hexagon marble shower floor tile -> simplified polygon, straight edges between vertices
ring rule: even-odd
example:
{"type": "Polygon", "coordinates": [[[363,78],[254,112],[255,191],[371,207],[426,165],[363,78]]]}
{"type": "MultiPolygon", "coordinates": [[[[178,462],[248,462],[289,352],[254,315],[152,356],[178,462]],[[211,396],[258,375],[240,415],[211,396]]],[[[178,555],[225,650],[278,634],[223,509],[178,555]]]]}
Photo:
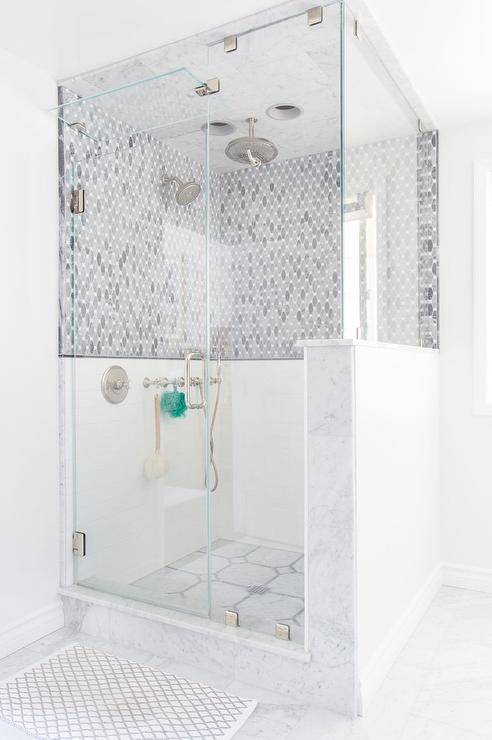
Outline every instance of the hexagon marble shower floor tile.
{"type": "MultiPolygon", "coordinates": [[[[275,624],[279,622],[290,626],[292,640],[302,643],[304,639],[304,558],[302,552],[262,546],[243,541],[219,540],[213,544],[211,559],[212,581],[212,619],[223,622],[225,609],[237,611],[241,625],[250,629],[273,635],[275,631],[275,624]]],[[[155,596],[166,595],[176,607],[192,610],[205,602],[206,597],[208,561],[203,548],[136,581],[132,584],[155,596]]]]}

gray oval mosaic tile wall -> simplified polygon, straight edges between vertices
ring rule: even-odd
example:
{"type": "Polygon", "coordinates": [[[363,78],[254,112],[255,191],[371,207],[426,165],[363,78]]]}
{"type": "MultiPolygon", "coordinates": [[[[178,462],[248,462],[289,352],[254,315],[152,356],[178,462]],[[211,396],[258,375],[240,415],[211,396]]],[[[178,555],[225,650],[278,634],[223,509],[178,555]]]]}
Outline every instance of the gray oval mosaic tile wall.
{"type": "MultiPolygon", "coordinates": [[[[62,124],[60,131],[60,354],[83,356],[181,358],[188,350],[205,348],[207,327],[206,274],[206,203],[204,195],[184,208],[175,202],[173,189],[163,189],[159,180],[164,172],[200,182],[205,190],[203,166],[149,134],[138,134],[93,105],[87,113],[99,144],[62,124]],[[71,189],[85,188],[86,213],[72,218],[69,206],[71,189]]],[[[257,170],[243,169],[210,177],[210,245],[209,250],[211,337],[213,346],[220,342],[226,357],[241,359],[270,359],[299,357],[295,342],[303,338],[336,338],[342,336],[340,201],[341,195],[339,153],[327,152],[271,164],[257,170]]],[[[378,275],[378,301],[385,301],[379,335],[383,341],[438,346],[437,145],[436,131],[416,138],[379,143],[347,152],[347,182],[359,192],[383,183],[389,206],[381,212],[377,246],[386,257],[378,275]]],[[[63,102],[70,92],[61,90],[63,102]]]]}

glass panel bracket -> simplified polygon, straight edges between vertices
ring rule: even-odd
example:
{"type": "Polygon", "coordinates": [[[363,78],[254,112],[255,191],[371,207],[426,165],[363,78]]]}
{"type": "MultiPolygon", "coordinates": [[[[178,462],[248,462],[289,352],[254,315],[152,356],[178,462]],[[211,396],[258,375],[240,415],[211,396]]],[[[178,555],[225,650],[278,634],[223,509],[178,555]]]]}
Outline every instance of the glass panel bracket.
{"type": "Polygon", "coordinates": [[[224,38],[224,52],[229,53],[237,50],[238,46],[238,41],[236,35],[230,35],[224,38]]]}
{"type": "Polygon", "coordinates": [[[323,22],[323,6],[316,6],[311,8],[307,12],[307,21],[309,26],[312,26],[320,24],[323,22]]]}
{"type": "Polygon", "coordinates": [[[86,536],[85,532],[79,531],[74,531],[72,537],[72,550],[74,554],[80,557],[85,557],[86,553],[86,536]]]}
{"type": "Polygon", "coordinates": [[[78,215],[84,213],[85,209],[85,191],[82,189],[76,189],[72,191],[70,205],[70,209],[73,214],[78,215]]]}
{"type": "Polygon", "coordinates": [[[220,78],[212,78],[200,85],[195,88],[195,92],[200,96],[212,95],[220,92],[220,78]]]}

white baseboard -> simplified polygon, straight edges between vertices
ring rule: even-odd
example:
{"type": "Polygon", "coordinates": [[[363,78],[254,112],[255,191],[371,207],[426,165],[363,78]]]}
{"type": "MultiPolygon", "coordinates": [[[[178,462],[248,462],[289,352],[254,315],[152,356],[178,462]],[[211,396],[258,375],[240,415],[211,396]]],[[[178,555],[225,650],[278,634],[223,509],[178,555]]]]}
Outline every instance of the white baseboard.
{"type": "Polygon", "coordinates": [[[484,592],[488,593],[492,593],[492,570],[449,563],[443,563],[442,568],[442,581],[443,585],[484,592]]]}
{"type": "Polygon", "coordinates": [[[63,627],[64,625],[64,618],[61,600],[57,600],[57,602],[36,612],[32,613],[27,617],[13,625],[10,625],[0,630],[0,659],[63,627]]]}
{"type": "Polygon", "coordinates": [[[442,584],[442,568],[440,564],[429,577],[413,599],[409,607],[374,654],[370,662],[361,674],[360,683],[361,706],[359,710],[361,714],[365,711],[397,658],[424,616],[442,584]]]}

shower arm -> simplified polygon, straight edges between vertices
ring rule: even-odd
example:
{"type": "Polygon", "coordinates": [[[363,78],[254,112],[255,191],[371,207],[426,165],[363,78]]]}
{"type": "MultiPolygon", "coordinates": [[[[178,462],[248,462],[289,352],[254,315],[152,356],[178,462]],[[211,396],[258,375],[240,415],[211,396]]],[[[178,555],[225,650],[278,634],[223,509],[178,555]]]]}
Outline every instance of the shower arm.
{"type": "MultiPolygon", "coordinates": [[[[261,159],[253,155],[250,149],[247,149],[247,153],[248,159],[251,165],[256,168],[261,167],[262,163],[261,159]]],[[[249,117],[247,120],[249,124],[249,138],[254,140],[255,136],[255,123],[259,120],[253,117],[249,117]]]]}
{"type": "Polygon", "coordinates": [[[175,182],[180,186],[182,186],[184,182],[175,176],[171,176],[167,177],[168,176],[163,175],[161,179],[161,183],[164,184],[175,182]]]}

